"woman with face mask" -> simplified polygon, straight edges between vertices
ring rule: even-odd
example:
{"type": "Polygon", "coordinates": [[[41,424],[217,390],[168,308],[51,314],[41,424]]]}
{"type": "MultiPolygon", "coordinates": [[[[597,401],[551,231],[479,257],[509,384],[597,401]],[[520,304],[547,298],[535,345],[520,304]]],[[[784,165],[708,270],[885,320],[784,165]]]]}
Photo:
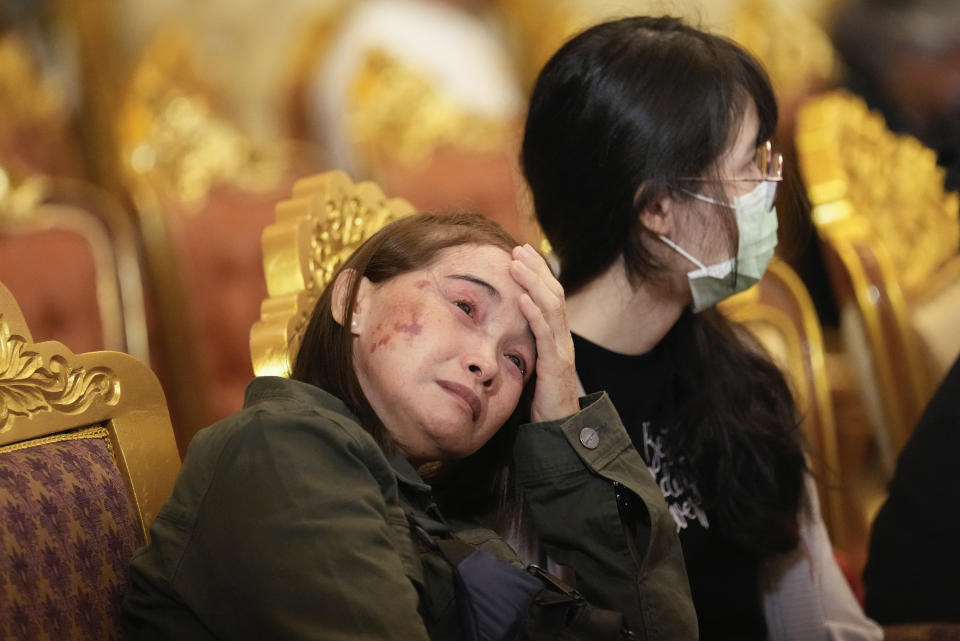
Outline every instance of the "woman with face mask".
{"type": "Polygon", "coordinates": [[[267,639],[443,641],[695,639],[696,625],[676,537],[658,491],[605,395],[578,398],[571,337],[566,327],[562,290],[539,255],[528,245],[519,247],[501,227],[478,215],[414,215],[391,223],[363,244],[343,265],[319,299],[301,343],[291,379],[261,376],[247,386],[245,409],[198,433],[190,446],[173,493],[151,526],[151,543],[134,556],[124,608],[129,639],[212,640],[267,639]],[[602,611],[539,571],[525,572],[511,549],[491,530],[478,525],[478,517],[508,521],[521,501],[537,513],[551,513],[543,533],[569,539],[569,549],[578,551],[585,593],[602,611]],[[588,591],[621,574],[631,574],[634,585],[627,595],[588,591]],[[629,497],[638,512],[620,515],[619,497],[629,497]],[[565,501],[591,506],[571,519],[565,501]]]}
{"type": "MultiPolygon", "coordinates": [[[[835,565],[806,471],[796,408],[782,374],[747,337],[714,309],[716,303],[760,280],[776,246],[777,216],[773,203],[783,164],[768,142],[777,121],[777,104],[762,66],[733,42],[696,30],[673,18],[636,17],[594,26],[565,44],[544,67],[533,90],[521,156],[538,219],[558,259],[580,380],[587,392],[606,389],[663,493],[681,542],[703,639],[879,639],[881,630],[865,618],[835,565]]],[[[546,552],[564,562],[565,552],[545,542],[546,552]]]]}

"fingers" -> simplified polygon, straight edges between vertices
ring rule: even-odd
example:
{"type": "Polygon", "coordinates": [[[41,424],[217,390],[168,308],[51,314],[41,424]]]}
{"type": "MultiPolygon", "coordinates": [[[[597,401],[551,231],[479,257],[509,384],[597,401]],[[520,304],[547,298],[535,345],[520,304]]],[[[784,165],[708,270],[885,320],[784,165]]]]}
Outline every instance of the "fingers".
{"type": "Polygon", "coordinates": [[[511,273],[514,278],[527,292],[532,300],[540,309],[551,323],[562,323],[564,331],[566,329],[563,288],[553,275],[543,258],[529,245],[514,247],[513,254],[514,261],[511,266],[511,273]]]}
{"type": "Polygon", "coordinates": [[[549,322],[541,309],[528,294],[523,294],[519,299],[520,310],[526,318],[534,335],[538,354],[536,367],[537,377],[536,386],[530,409],[531,419],[535,422],[559,419],[574,414],[578,409],[578,389],[573,357],[573,347],[572,340],[565,324],[560,328],[549,322]]]}
{"type": "Polygon", "coordinates": [[[528,294],[523,294],[519,299],[520,309],[529,324],[535,339],[538,357],[538,365],[542,363],[544,357],[549,359],[551,354],[557,351],[556,340],[553,329],[546,319],[541,310],[528,294]]]}
{"type": "Polygon", "coordinates": [[[515,263],[528,269],[518,269],[515,273],[515,277],[521,285],[529,290],[534,289],[531,293],[535,301],[539,303],[544,301],[537,301],[538,293],[548,294],[557,299],[563,299],[563,288],[554,276],[544,258],[529,244],[514,247],[512,253],[515,263]]]}
{"type": "Polygon", "coordinates": [[[530,324],[538,343],[538,353],[544,354],[549,345],[540,345],[541,340],[546,339],[563,343],[569,339],[565,311],[565,304],[562,288],[553,276],[543,259],[528,246],[515,248],[514,253],[515,259],[511,266],[511,273],[520,286],[526,290],[526,295],[536,309],[520,307],[530,324]]]}
{"type": "Polygon", "coordinates": [[[531,409],[531,417],[535,420],[548,420],[569,415],[577,411],[577,389],[573,345],[566,319],[563,289],[541,256],[529,245],[514,247],[511,274],[526,293],[519,298],[520,310],[526,319],[535,338],[537,350],[537,384],[531,409]]]}
{"type": "Polygon", "coordinates": [[[511,274],[518,284],[526,290],[528,297],[537,310],[522,305],[521,308],[538,340],[548,337],[552,340],[562,339],[569,334],[566,322],[563,288],[553,275],[543,258],[529,244],[515,247],[512,253],[514,259],[511,265],[511,274]]]}

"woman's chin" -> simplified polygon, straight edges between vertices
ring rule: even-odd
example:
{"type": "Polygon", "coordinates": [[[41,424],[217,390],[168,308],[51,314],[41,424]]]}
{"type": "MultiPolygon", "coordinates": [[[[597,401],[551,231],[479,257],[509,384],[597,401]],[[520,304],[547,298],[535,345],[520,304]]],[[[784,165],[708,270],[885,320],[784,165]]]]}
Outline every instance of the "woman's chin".
{"type": "Polygon", "coordinates": [[[449,434],[439,434],[440,438],[435,439],[436,450],[438,454],[437,460],[444,461],[450,461],[464,458],[475,452],[483,444],[477,444],[467,437],[461,427],[461,429],[449,434]]]}

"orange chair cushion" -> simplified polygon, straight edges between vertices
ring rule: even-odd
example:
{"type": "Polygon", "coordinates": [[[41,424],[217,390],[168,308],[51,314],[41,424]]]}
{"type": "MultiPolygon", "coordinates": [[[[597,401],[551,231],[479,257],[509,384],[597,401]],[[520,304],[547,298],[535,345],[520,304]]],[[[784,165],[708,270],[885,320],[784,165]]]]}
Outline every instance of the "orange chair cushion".
{"type": "Polygon", "coordinates": [[[0,232],[0,279],[11,291],[18,302],[36,342],[55,340],[62,342],[75,354],[105,349],[99,309],[97,303],[96,268],[90,243],[78,233],[62,229],[49,229],[18,233],[0,232]]]}
{"type": "Polygon", "coordinates": [[[259,317],[260,302],[267,296],[262,264],[260,238],[263,229],[273,220],[275,204],[289,193],[290,185],[284,181],[282,189],[259,194],[224,185],[214,188],[203,211],[193,214],[182,212],[172,223],[188,297],[185,306],[196,332],[197,344],[193,345],[198,370],[197,385],[206,385],[203,396],[206,407],[201,427],[242,409],[244,389],[253,376],[249,347],[249,329],[259,317]]]}
{"type": "Polygon", "coordinates": [[[87,438],[47,442],[0,454],[0,639],[62,640],[121,639],[119,606],[126,586],[126,565],[134,550],[143,543],[133,502],[104,438],[87,431],[87,438]]]}

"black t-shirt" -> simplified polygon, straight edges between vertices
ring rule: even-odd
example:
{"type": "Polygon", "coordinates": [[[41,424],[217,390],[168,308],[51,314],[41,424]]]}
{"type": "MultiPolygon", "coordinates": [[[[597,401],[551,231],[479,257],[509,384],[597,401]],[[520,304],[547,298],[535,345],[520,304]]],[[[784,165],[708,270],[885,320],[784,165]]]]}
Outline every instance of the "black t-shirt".
{"type": "Polygon", "coordinates": [[[626,355],[612,352],[574,334],[577,370],[586,392],[607,390],[635,446],[655,477],[677,526],[700,628],[701,641],[766,639],[766,629],[759,586],[759,563],[725,538],[711,523],[709,510],[705,510],[695,483],[684,470],[682,454],[670,452],[664,436],[683,400],[672,392],[676,369],[682,365],[673,358],[667,345],[671,337],[669,333],[654,349],[643,355],[626,355]]]}

